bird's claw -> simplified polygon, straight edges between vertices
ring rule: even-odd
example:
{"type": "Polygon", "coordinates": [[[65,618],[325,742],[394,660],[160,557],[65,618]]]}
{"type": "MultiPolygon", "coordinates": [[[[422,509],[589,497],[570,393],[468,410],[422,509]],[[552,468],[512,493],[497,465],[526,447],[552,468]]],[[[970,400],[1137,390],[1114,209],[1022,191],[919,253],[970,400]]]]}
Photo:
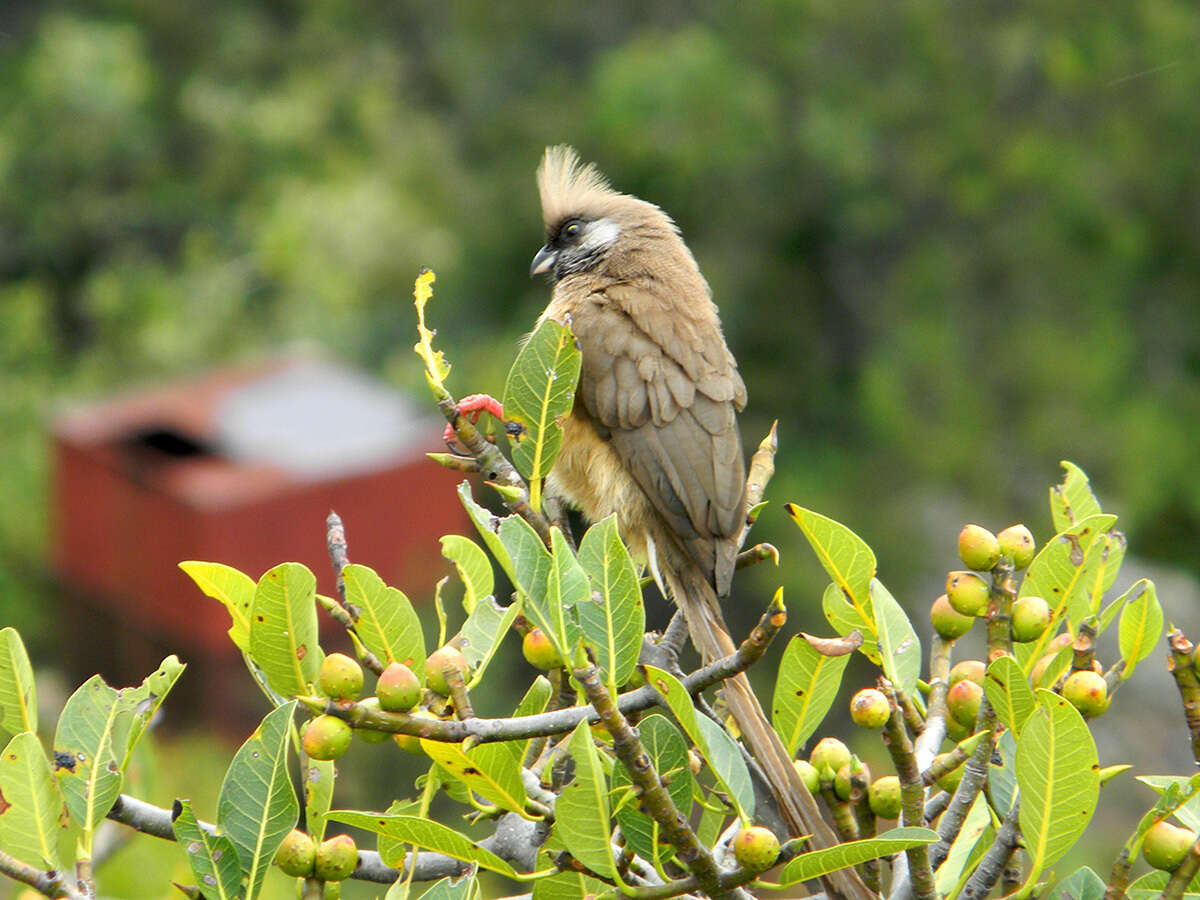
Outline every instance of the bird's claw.
{"type": "MultiPolygon", "coordinates": [[[[467,417],[472,424],[477,424],[482,413],[487,412],[498,420],[503,421],[503,407],[499,401],[487,394],[471,394],[460,399],[456,406],[458,414],[467,417]]],[[[453,424],[447,424],[443,431],[443,441],[454,450],[457,437],[453,424]]]]}

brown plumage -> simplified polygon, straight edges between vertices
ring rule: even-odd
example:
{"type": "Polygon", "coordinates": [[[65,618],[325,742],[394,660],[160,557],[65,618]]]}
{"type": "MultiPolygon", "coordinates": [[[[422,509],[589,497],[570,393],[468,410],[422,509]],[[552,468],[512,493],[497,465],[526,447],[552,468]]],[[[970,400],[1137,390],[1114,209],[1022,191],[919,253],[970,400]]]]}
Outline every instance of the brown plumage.
{"type": "MultiPolygon", "coordinates": [[[[582,164],[570,147],[548,148],[537,175],[547,239],[533,261],[532,274],[549,273],[555,283],[551,302],[541,317],[570,322],[582,352],[582,369],[573,412],[566,422],[562,450],[548,483],[592,521],[616,512],[621,533],[633,552],[647,560],[658,582],[685,613],[692,640],[706,663],[734,652],[719,604],[729,591],[744,518],[745,464],[735,416],[746,403],[745,387],[723,336],[709,288],[672,220],[654,204],[614,191],[594,167],[582,164]]],[[[816,833],[820,845],[834,840],[743,675],[727,681],[723,693],[739,728],[770,781],[782,817],[795,834],[816,833]]]]}

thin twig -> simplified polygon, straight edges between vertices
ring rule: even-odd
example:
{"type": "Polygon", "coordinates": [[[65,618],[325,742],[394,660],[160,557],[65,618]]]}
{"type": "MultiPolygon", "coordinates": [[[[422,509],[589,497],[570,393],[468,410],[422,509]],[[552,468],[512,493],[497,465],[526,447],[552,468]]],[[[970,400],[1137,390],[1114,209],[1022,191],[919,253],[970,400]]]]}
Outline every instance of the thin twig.
{"type": "Polygon", "coordinates": [[[1015,801],[1000,829],[997,833],[992,846],[971,875],[959,896],[964,900],[977,900],[986,896],[1002,876],[1012,851],[1018,844],[1020,839],[1019,826],[1019,804],[1015,801]]]}

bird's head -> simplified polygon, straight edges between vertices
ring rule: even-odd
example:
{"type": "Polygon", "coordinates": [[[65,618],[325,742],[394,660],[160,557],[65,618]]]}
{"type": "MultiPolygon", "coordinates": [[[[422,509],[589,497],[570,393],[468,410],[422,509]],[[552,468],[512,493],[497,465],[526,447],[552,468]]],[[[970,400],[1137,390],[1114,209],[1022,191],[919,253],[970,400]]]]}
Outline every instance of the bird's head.
{"type": "Polygon", "coordinates": [[[546,149],[537,176],[547,240],[532,261],[531,275],[548,274],[556,281],[573,274],[613,268],[615,262],[629,259],[629,250],[657,237],[678,240],[678,233],[672,221],[657,206],[612,189],[602,174],[591,164],[583,164],[572,148],[561,145],[546,149]]]}

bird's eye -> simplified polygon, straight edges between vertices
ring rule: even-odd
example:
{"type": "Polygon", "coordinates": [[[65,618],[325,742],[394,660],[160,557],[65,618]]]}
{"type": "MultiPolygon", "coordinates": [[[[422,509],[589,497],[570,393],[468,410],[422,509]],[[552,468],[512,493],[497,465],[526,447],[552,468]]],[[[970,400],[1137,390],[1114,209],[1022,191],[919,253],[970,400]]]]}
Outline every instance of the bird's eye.
{"type": "Polygon", "coordinates": [[[581,231],[580,223],[576,222],[570,222],[563,228],[563,235],[569,238],[573,238],[578,237],[581,231]]]}

